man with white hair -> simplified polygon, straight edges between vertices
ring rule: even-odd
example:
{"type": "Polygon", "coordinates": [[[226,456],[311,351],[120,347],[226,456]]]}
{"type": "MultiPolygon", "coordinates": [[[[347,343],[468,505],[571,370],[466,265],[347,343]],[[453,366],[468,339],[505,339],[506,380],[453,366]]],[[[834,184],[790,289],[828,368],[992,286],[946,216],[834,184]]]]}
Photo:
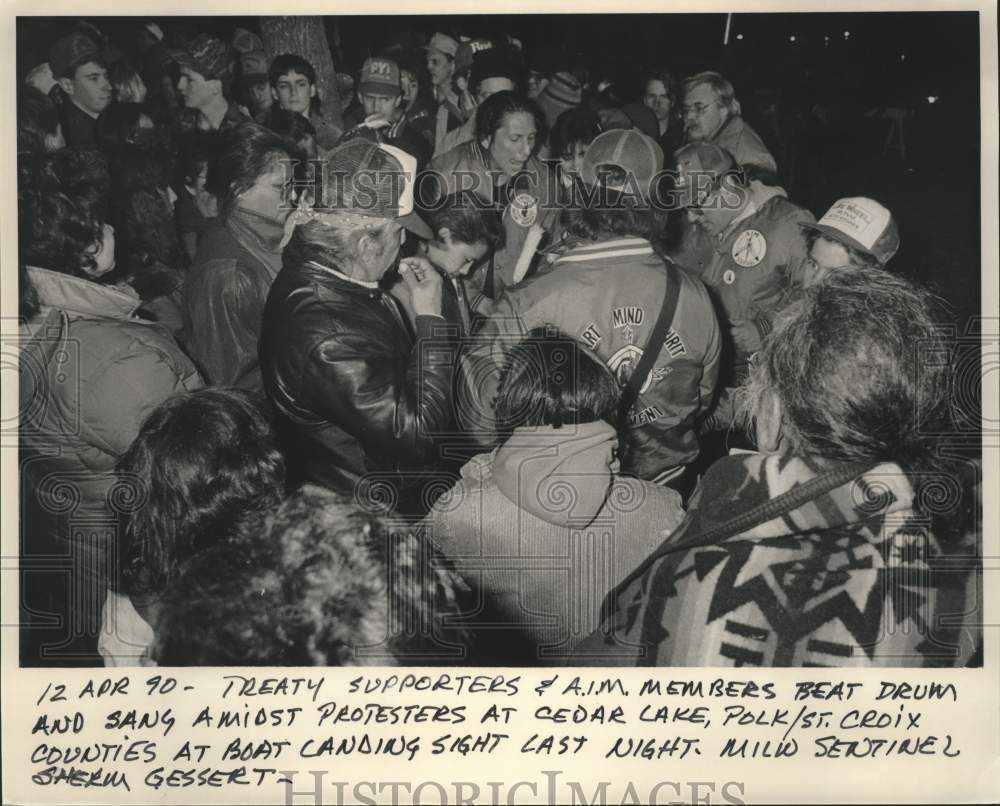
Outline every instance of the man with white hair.
{"type": "Polygon", "coordinates": [[[364,504],[378,504],[404,514],[418,514],[432,503],[421,492],[422,477],[434,464],[435,436],[444,433],[451,421],[451,362],[447,339],[432,340],[436,326],[442,325],[442,279],[425,257],[404,258],[399,270],[409,290],[415,319],[413,327],[393,296],[382,291],[378,282],[395,265],[406,230],[429,241],[434,234],[412,208],[416,159],[393,146],[356,138],[331,152],[322,184],[316,184],[314,206],[301,206],[287,219],[283,269],[274,282],[266,307],[259,351],[265,390],[275,407],[289,465],[302,481],[310,481],[355,496],[364,504]]]}
{"type": "Polygon", "coordinates": [[[719,73],[707,71],[688,77],[684,82],[682,112],[687,143],[713,143],[729,151],[743,170],[755,178],[765,180],[774,179],[777,169],[775,160],[760,137],[741,116],[741,106],[735,95],[733,85],[719,73]]]}

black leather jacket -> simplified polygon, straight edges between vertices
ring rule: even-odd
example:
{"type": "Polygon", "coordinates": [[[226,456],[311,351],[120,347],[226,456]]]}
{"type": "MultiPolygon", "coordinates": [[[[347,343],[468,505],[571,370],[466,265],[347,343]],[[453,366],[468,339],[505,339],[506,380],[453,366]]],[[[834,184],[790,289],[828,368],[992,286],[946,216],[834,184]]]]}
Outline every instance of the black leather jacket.
{"type": "Polygon", "coordinates": [[[292,480],[315,482],[372,503],[404,512],[428,508],[429,504],[413,503],[414,489],[425,485],[433,472],[435,437],[447,432],[451,419],[452,341],[438,334],[445,320],[432,316],[416,316],[415,332],[393,296],[350,280],[339,272],[312,262],[284,267],[275,280],[266,305],[259,349],[264,388],[276,409],[292,480]]]}

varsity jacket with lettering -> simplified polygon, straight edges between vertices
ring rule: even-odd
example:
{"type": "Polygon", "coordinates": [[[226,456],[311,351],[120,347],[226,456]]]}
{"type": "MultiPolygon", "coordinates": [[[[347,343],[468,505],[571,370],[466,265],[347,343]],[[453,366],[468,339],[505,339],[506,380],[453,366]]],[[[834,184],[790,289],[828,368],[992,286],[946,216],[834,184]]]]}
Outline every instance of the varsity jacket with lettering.
{"type": "MultiPolygon", "coordinates": [[[[749,200],[743,212],[721,233],[715,236],[703,233],[701,251],[688,255],[685,265],[695,271],[709,288],[728,324],[741,320],[753,320],[762,338],[768,333],[773,314],[787,294],[790,278],[801,271],[801,265],[807,258],[807,245],[800,224],[815,221],[811,213],[787,200],[784,189],[764,185],[755,181],[749,185],[749,200]]],[[[745,367],[748,356],[735,351],[732,360],[735,367],[745,367]]]]}
{"type": "MultiPolygon", "coordinates": [[[[638,364],[662,306],[667,275],[663,261],[647,241],[636,236],[576,245],[561,256],[550,270],[509,291],[493,310],[480,336],[484,341],[489,333],[504,338],[505,344],[491,344],[494,359],[515,343],[509,321],[515,317],[521,333],[549,323],[586,344],[605,361],[623,387],[638,364]],[[502,305],[510,306],[505,315],[502,305]]],[[[622,471],[650,481],[666,481],[698,456],[699,449],[694,422],[711,405],[718,374],[721,343],[719,325],[705,286],[681,270],[677,273],[682,285],[671,329],[630,414],[629,449],[624,458],[622,471]]]]}

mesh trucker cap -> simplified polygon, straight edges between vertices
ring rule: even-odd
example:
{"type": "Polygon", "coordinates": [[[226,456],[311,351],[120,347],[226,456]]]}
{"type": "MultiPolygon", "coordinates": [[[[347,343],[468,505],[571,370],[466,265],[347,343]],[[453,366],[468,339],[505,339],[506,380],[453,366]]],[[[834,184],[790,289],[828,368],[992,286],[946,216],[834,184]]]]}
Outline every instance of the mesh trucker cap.
{"type": "Polygon", "coordinates": [[[819,232],[825,236],[872,256],[883,266],[899,251],[900,239],[897,224],[888,209],[872,199],[863,197],[841,198],[830,208],[818,222],[802,223],[802,228],[819,232]]]}
{"type": "Polygon", "coordinates": [[[323,197],[313,205],[313,210],[346,213],[379,219],[395,220],[411,232],[424,239],[432,239],[433,232],[414,210],[414,183],[417,171],[417,162],[413,156],[393,146],[356,138],[329,152],[328,177],[323,189],[323,197]]]}
{"type": "Polygon", "coordinates": [[[617,190],[628,190],[636,186],[644,198],[650,198],[653,180],[663,168],[663,151],[655,141],[635,129],[614,129],[600,134],[592,141],[585,153],[582,168],[582,178],[587,185],[595,186],[601,183],[603,166],[612,166],[624,170],[627,179],[621,184],[604,181],[605,186],[617,190]]]}

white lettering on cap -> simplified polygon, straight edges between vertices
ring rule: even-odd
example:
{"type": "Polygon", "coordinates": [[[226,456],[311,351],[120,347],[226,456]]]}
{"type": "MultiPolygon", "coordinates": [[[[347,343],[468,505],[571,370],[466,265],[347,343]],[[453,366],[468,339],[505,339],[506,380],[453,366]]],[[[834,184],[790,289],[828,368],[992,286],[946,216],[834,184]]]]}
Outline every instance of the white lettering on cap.
{"type": "Polygon", "coordinates": [[[830,226],[842,232],[862,244],[866,249],[871,250],[888,225],[890,218],[890,213],[886,208],[870,199],[858,198],[854,199],[842,199],[836,202],[817,224],[830,226]]]}
{"type": "Polygon", "coordinates": [[[413,212],[414,206],[414,178],[416,174],[417,162],[415,158],[406,152],[394,146],[378,143],[378,147],[392,156],[402,165],[403,184],[399,200],[399,210],[398,217],[406,216],[413,212]]]}

